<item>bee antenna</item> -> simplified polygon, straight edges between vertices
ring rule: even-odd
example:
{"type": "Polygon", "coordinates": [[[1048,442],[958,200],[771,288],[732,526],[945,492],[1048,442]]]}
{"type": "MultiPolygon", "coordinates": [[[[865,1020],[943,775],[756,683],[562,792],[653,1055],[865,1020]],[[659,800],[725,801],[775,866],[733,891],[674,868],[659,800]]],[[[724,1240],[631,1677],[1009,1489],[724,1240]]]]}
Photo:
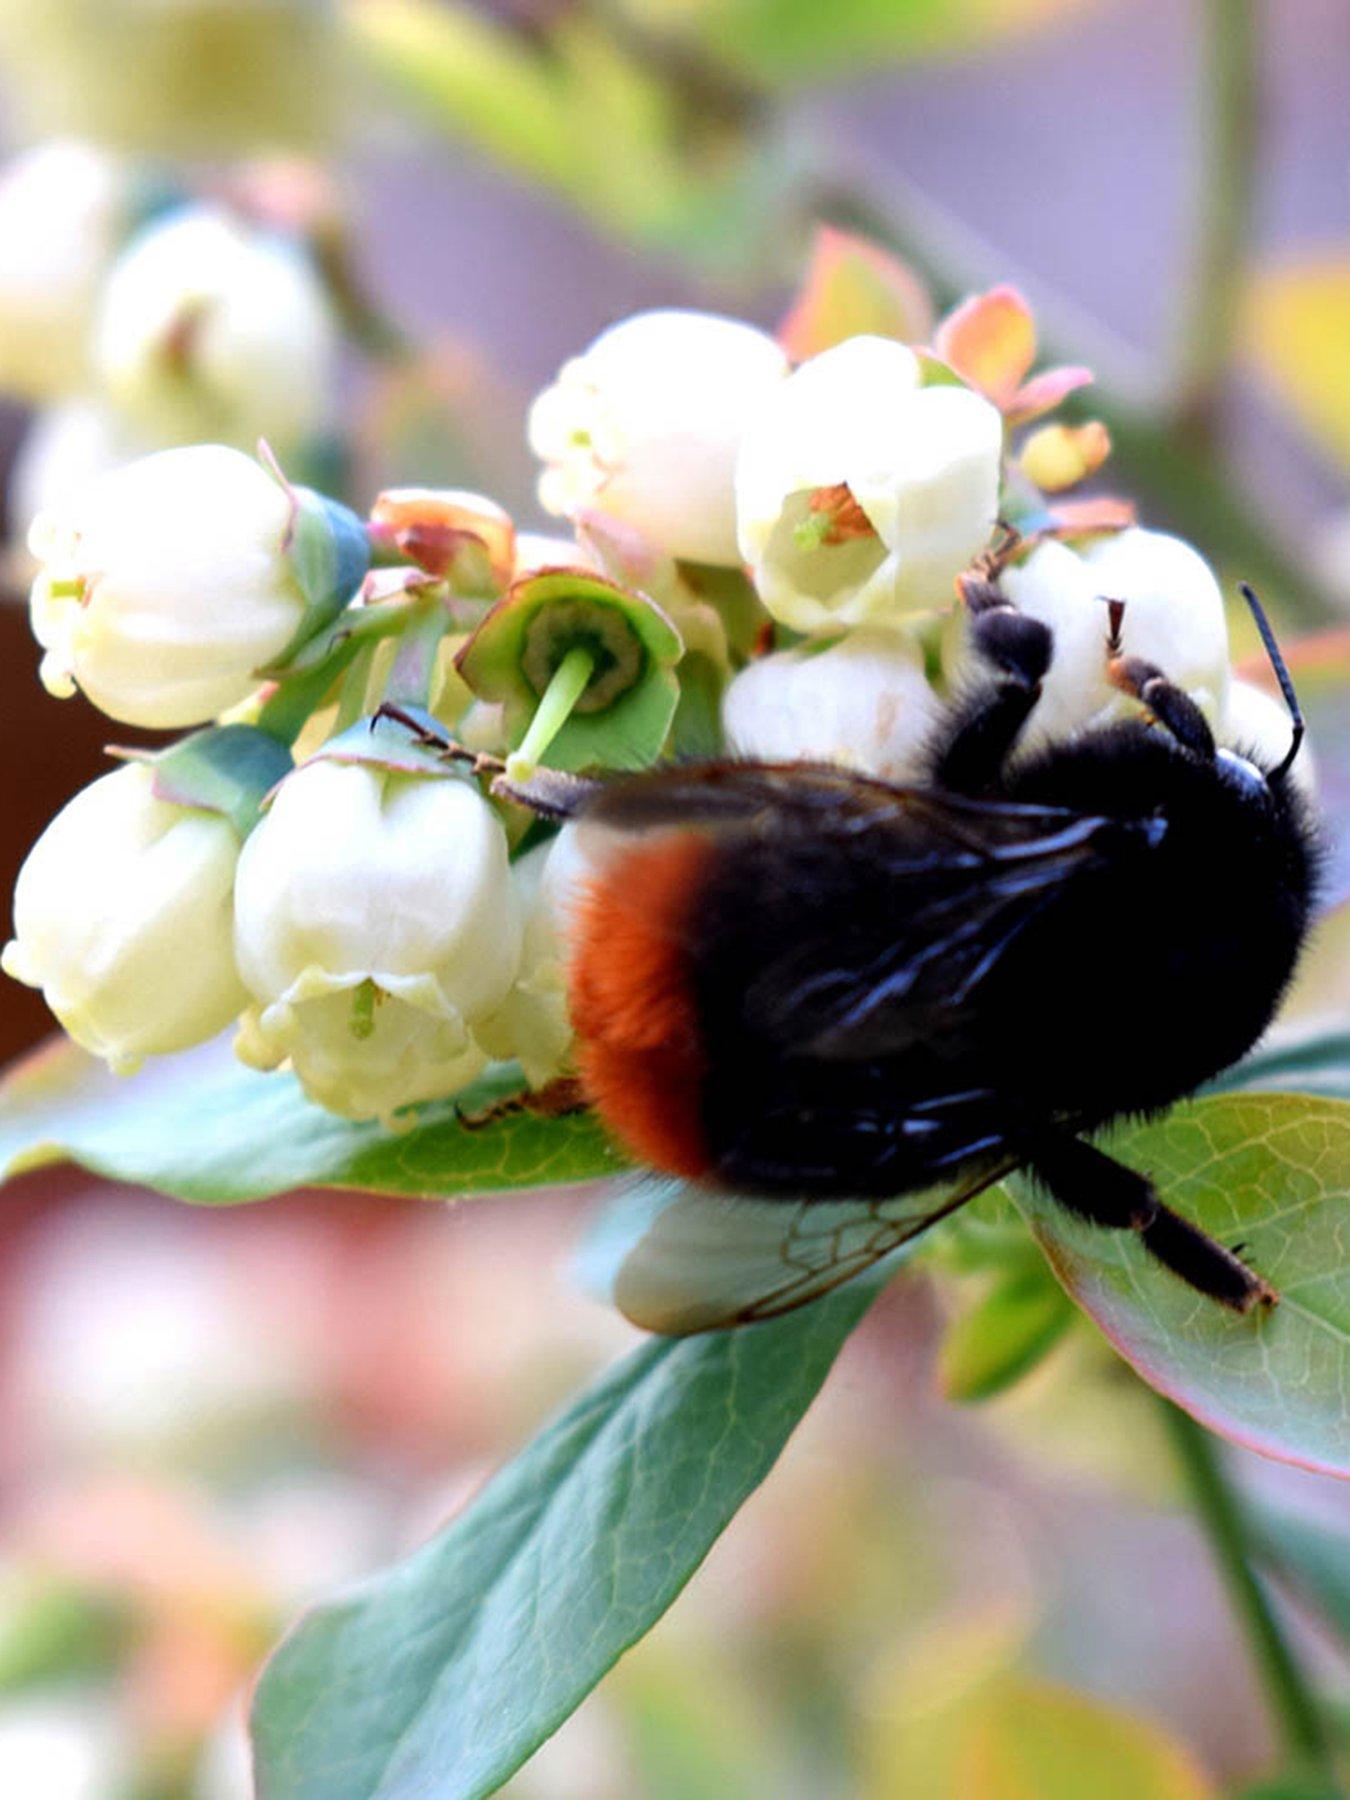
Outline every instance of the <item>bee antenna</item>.
{"type": "Polygon", "coordinates": [[[1250,584],[1241,582],[1240,590],[1251,612],[1279,685],[1292,722],[1292,738],[1290,747],[1281,763],[1267,775],[1268,782],[1276,782],[1287,774],[1298,753],[1306,733],[1306,723],[1290,673],[1264,609],[1250,584]]]}

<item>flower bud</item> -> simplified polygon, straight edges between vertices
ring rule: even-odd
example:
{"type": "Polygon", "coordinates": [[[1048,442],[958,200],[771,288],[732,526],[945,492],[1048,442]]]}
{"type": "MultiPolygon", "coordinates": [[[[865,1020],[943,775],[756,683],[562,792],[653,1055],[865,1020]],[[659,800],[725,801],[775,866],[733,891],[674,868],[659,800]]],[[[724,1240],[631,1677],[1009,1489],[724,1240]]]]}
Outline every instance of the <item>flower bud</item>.
{"type": "Polygon", "coordinates": [[[810,646],[772,654],[748,665],[732,682],[723,701],[723,723],[728,745],[736,755],[770,761],[812,760],[841,763],[889,780],[906,781],[922,773],[924,751],[941,717],[941,705],[926,677],[922,649],[904,633],[860,629],[822,650],[810,646]]]}
{"type": "Polygon", "coordinates": [[[636,315],[608,329],[581,355],[564,364],[555,382],[534,402],[529,421],[529,444],[546,465],[539,487],[540,501],[550,513],[571,517],[589,508],[633,525],[673,557],[716,565],[738,562],[732,479],[738,448],[751,417],[779,385],[788,365],[775,340],[746,323],[698,312],[658,311],[636,315]]]}
{"type": "Polygon", "coordinates": [[[102,777],[76,795],[49,824],[20,870],[14,901],[15,937],[4,950],[3,965],[9,975],[43,990],[49,1006],[73,1039],[120,1070],[132,1069],[144,1056],[182,1050],[223,1030],[247,999],[233,960],[232,889],[240,842],[228,820],[218,813],[177,805],[156,797],[153,768],[133,763],[102,777]]]}
{"type": "Polygon", "coordinates": [[[921,365],[913,352],[892,340],[863,336],[845,341],[800,366],[757,412],[744,438],[735,476],[740,548],[770,614],[798,631],[822,632],[848,625],[892,622],[909,611],[947,604],[955,577],[989,538],[997,510],[1003,430],[998,412],[986,399],[959,385],[921,387],[921,365]]]}
{"type": "Polygon", "coordinates": [[[573,1035],[569,1013],[566,973],[570,916],[590,867],[575,825],[565,825],[556,837],[528,852],[511,867],[523,922],[522,948],[519,973],[503,1005],[475,1031],[478,1040],[495,1059],[517,1059],[532,1087],[541,1087],[565,1070],[573,1035]]]}
{"type": "MultiPolygon", "coordinates": [[[[307,591],[314,566],[310,533],[342,515],[310,495],[289,490],[257,462],[232,448],[206,445],[157,453],[114,470],[37,517],[28,544],[41,569],[31,593],[32,629],[45,650],[41,678],[52,693],[68,696],[77,686],[114,720],[167,729],[200,723],[242,701],[258,683],[258,671],[283,653],[303,631],[323,597],[307,591]]],[[[329,562],[334,596],[350,595],[364,570],[345,541],[329,562]]]]}
{"type": "Polygon", "coordinates": [[[103,293],[94,334],[93,357],[97,377],[131,423],[153,442],[168,445],[212,440],[251,449],[261,436],[285,453],[324,429],[335,379],[338,332],[330,303],[301,244],[246,226],[218,207],[194,204],[153,223],[135,237],[113,266],[103,293]]]}
{"type": "MultiPolygon", "coordinates": [[[[1210,568],[1193,548],[1169,534],[1133,527],[1092,543],[1081,553],[1053,540],[1039,545],[1023,565],[1008,569],[1001,578],[1007,595],[1019,609],[1049,625],[1055,638],[1052,660],[1020,747],[1061,740],[1091,723],[1136,712],[1139,704],[1112,686],[1108,678],[1110,618],[1105,600],[1123,600],[1119,653],[1155,664],[1171,682],[1185,690],[1215,724],[1222,717],[1228,686],[1228,638],[1221,592],[1210,568]]],[[[966,633],[957,629],[945,647],[947,674],[956,683],[975,675],[966,633]]]]}
{"type": "Polygon", "coordinates": [[[456,592],[494,595],[509,583],[516,565],[516,537],[513,522],[503,508],[486,496],[463,490],[441,490],[409,487],[382,491],[370,512],[372,534],[388,543],[422,569],[446,579],[456,592]]]}
{"type": "Polygon", "coordinates": [[[284,781],[241,857],[236,890],[236,949],[241,973],[256,1002],[245,1016],[236,1049],[246,1062],[268,1069],[289,1057],[310,1098],[344,1116],[387,1118],[402,1106],[455,1093],[486,1061],[472,1029],[505,1001],[519,966],[521,929],[503,828],[475,785],[457,776],[426,776],[320,756],[284,781]]]}
{"type": "Polygon", "coordinates": [[[0,180],[0,388],[28,400],[43,400],[71,391],[86,373],[88,339],[100,281],[113,253],[126,187],[116,164],[90,146],[61,140],[29,150],[9,164],[0,180]]]}

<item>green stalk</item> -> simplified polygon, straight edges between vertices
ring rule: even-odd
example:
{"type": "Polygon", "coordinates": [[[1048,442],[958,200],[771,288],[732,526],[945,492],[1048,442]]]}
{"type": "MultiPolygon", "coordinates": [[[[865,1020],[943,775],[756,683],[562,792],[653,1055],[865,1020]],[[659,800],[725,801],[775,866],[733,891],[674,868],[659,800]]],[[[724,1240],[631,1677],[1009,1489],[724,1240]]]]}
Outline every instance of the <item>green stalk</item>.
{"type": "Polygon", "coordinates": [[[593,673],[595,661],[592,651],[583,646],[576,646],[565,654],[549,682],[521,745],[509,760],[508,769],[519,772],[532,770],[544,756],[587,687],[593,673]]]}
{"type": "Polygon", "coordinates": [[[1238,336],[1246,254],[1257,174],[1259,126],[1257,30],[1252,0],[1204,0],[1203,62],[1201,88],[1201,163],[1193,263],[1184,290],[1184,311],[1174,383],[1173,425],[1184,441],[1201,451],[1213,445],[1222,390],[1238,336]]]}
{"type": "Polygon", "coordinates": [[[405,626],[400,636],[394,662],[386,687],[386,696],[391,702],[421,706],[429,702],[434,682],[438,654],[451,622],[449,613],[442,594],[432,594],[416,602],[409,610],[405,626]]]}
{"type": "Polygon", "coordinates": [[[351,661],[342,682],[336,718],[331,733],[332,738],[339,736],[363,717],[367,709],[367,694],[377,647],[376,643],[367,642],[358,651],[351,661]]]}
{"type": "Polygon", "coordinates": [[[1331,1738],[1312,1685],[1276,1615],[1253,1567],[1254,1545],[1242,1505],[1224,1469],[1221,1447],[1209,1432],[1171,1402],[1161,1401],[1162,1414],[1193,1506],[1234,1609],[1243,1628],[1290,1762],[1323,1783],[1328,1798],[1344,1796],[1334,1768],[1331,1738]]]}
{"type": "Polygon", "coordinates": [[[256,719],[257,726],[288,746],[294,743],[310,717],[322,704],[338,677],[356,656],[359,640],[348,639],[323,663],[306,671],[279,681],[275,690],[263,704],[256,719]]]}

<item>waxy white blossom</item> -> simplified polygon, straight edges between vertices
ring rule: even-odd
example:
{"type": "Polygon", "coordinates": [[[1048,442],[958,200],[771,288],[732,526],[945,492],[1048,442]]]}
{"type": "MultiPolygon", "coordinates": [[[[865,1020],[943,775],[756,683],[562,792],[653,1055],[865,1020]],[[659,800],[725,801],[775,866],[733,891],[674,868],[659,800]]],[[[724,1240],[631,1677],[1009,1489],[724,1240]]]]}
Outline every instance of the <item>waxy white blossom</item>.
{"type": "Polygon", "coordinates": [[[221,815],[164,801],[154,795],[152,769],[134,762],[98,779],[75,796],[48,825],[20,870],[14,898],[14,937],[4,951],[3,967],[11,976],[42,990],[52,1011],[75,1040],[119,1070],[132,1069],[146,1056],[182,1050],[223,1030],[247,999],[234,961],[232,892],[239,846],[235,831],[221,815]]]}
{"type": "Polygon", "coordinates": [[[759,408],[742,442],[735,483],[740,548],[770,614],[798,631],[817,633],[865,623],[892,623],[910,611],[949,605],[954,578],[987,541],[997,514],[1002,438],[1001,417],[987,399],[960,385],[921,386],[922,366],[913,352],[890,339],[859,335],[803,363],[759,408]]]}
{"type": "Polygon", "coordinates": [[[62,140],[41,145],[15,158],[0,176],[0,388],[29,400],[44,400],[68,393],[86,374],[89,336],[100,282],[112,255],[125,197],[125,184],[117,163],[86,144],[62,140]]]}
{"type": "Polygon", "coordinates": [[[180,727],[200,723],[242,701],[258,683],[257,671],[286,649],[305,617],[305,598],[285,553],[293,520],[293,499],[260,464],[240,452],[220,446],[196,446],[156,454],[114,469],[39,516],[30,530],[29,549],[41,568],[30,595],[33,630],[46,652],[40,669],[45,686],[60,696],[80,689],[111,718],[146,727],[180,727]]]}
{"type": "Polygon", "coordinates": [[[523,923],[520,970],[502,1007],[480,1026],[476,1036],[494,1058],[518,1060],[531,1086],[538,1088],[565,1071],[573,1035],[567,993],[567,962],[572,918],[592,866],[577,825],[565,825],[555,838],[529,851],[511,866],[523,923]]]}
{"type": "Polygon", "coordinates": [[[100,476],[144,453],[150,446],[135,438],[120,415],[101,402],[84,396],[59,401],[35,414],[17,449],[8,487],[8,534],[12,541],[24,543],[35,519],[100,476]]]}
{"type": "MultiPolygon", "coordinates": [[[[1217,735],[1221,744],[1247,757],[1263,769],[1269,770],[1283,762],[1292,742],[1292,719],[1283,701],[1263,688],[1245,680],[1233,680],[1229,686],[1223,723],[1217,735]]],[[[1309,800],[1315,800],[1317,779],[1315,761],[1310,743],[1306,736],[1290,769],[1290,778],[1309,800]]]]}
{"type": "MultiPolygon", "coordinates": [[[[1054,639],[1053,658],[1021,744],[1025,747],[1060,740],[1090,724],[1138,711],[1138,703],[1109,682],[1109,599],[1124,601],[1118,654],[1155,664],[1168,680],[1189,693],[1214,725],[1222,719],[1228,687],[1228,637],[1221,591],[1210,567],[1192,547],[1169,534],[1133,527],[1077,550],[1052,540],[1036,547],[1023,565],[1006,570],[1002,578],[1003,589],[1016,607],[1050,626],[1054,639]]],[[[949,649],[948,673],[956,682],[976,674],[965,633],[957,632],[949,649]]]]}
{"type": "Polygon", "coordinates": [[[529,418],[530,446],[545,464],[539,487],[540,501],[550,513],[572,517],[589,508],[639,528],[661,551],[685,560],[724,565],[738,562],[733,486],[736,457],[748,424],[781,384],[788,366],[783,351],[770,336],[743,322],[705,313],[671,310],[638,314],[606,330],[583,354],[565,363],[553,384],[536,399],[529,418]]]}
{"type": "Polygon", "coordinates": [[[95,329],[93,359],[102,386],[135,426],[154,442],[168,444],[213,440],[251,448],[261,436],[284,452],[320,430],[326,422],[335,376],[339,329],[318,275],[300,245],[238,221],[219,207],[198,204],[171,214],[142,231],[119,257],[106,282],[95,329]]]}
{"type": "Polygon", "coordinates": [[[255,1002],[243,1020],[236,1051],[254,1067],[275,1067],[288,1058],[312,1099],[345,1116],[387,1118],[403,1106],[453,1093],[480,1070],[486,1059],[472,1032],[505,1001],[519,967],[521,927],[502,824],[474,785],[465,779],[394,772],[379,766],[318,758],[285,779],[242,853],[236,888],[236,946],[239,968],[255,1002]]]}
{"type": "Polygon", "coordinates": [[[811,760],[840,763],[887,779],[903,781],[917,777],[923,771],[924,755],[942,715],[942,705],[926,677],[922,648],[906,633],[862,628],[821,650],[810,646],[775,653],[751,663],[731,682],[723,700],[723,722],[728,745],[736,755],[767,761],[811,760]]]}

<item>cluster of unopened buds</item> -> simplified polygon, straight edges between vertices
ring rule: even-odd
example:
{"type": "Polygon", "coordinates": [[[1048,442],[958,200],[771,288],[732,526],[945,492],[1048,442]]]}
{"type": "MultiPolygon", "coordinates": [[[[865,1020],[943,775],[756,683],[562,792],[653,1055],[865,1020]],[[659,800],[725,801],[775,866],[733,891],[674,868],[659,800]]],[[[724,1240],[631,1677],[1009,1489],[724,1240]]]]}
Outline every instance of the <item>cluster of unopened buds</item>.
{"type": "Polygon", "coordinates": [[[164,168],[64,138],[25,151],[0,170],[0,391],[36,409],[9,482],[10,531],[21,540],[35,516],[93,477],[152,450],[210,440],[248,449],[263,435],[291,463],[314,465],[330,453],[342,324],[321,264],[337,230],[333,199],[322,179],[300,163],[259,165],[193,188],[164,168]]]}
{"type": "Polygon", "coordinates": [[[237,1054],[256,1069],[292,1068],[312,1100],[348,1117],[394,1119],[407,1107],[457,1094],[491,1062],[514,1061],[536,1088],[567,1070],[566,924],[588,852],[572,826],[552,835],[509,792],[536,769],[633,770],[671,755],[833,760],[900,782],[915,777],[942,708],[989,672],[974,667],[956,579],[995,546],[1006,595],[1054,630],[1055,656],[1020,754],[1139,705],[1110,679],[1112,657],[1143,657],[1192,695],[1224,742],[1282,752],[1288,720],[1263,692],[1232,679],[1221,590],[1202,556],[1177,538],[1137,526],[1119,502],[1063,497],[1098,469],[1110,446],[1101,426],[1036,423],[1088,377],[1069,368],[1033,375],[1034,332],[1021,299],[1002,289],[963,304],[916,348],[882,335],[852,336],[803,353],[744,323],[687,311],[643,314],[615,326],[563,368],[529,415],[543,507],[567,523],[565,536],[531,536],[484,496],[418,489],[381,494],[365,519],[287,480],[272,460],[218,445],[164,451],[102,476],[34,522],[32,617],[50,690],[82,693],[117,722],[190,734],[127,761],[74,798],[34,847],[18,882],[7,971],[42,989],[70,1035],[121,1070],[234,1029],[237,1054]]]}

